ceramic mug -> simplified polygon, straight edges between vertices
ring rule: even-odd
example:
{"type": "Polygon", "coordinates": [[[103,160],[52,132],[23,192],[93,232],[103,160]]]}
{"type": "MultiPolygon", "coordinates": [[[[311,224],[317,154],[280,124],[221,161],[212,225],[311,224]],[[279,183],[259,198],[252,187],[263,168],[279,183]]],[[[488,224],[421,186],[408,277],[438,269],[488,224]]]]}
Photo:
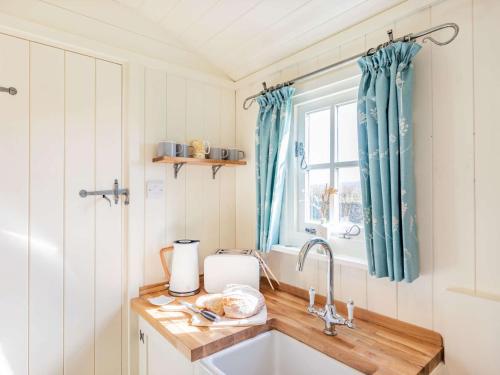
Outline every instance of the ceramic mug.
{"type": "Polygon", "coordinates": [[[245,157],[245,152],[241,150],[235,148],[232,148],[228,149],[228,155],[227,159],[230,160],[235,160],[233,161],[244,159],[245,157]]]}
{"type": "Polygon", "coordinates": [[[180,147],[179,149],[178,144],[172,141],[161,141],[158,143],[157,150],[157,156],[166,156],[173,157],[178,156],[180,152],[180,147]]]}
{"type": "Polygon", "coordinates": [[[184,157],[192,157],[193,155],[193,146],[191,146],[187,144],[177,144],[177,148],[178,152],[177,156],[184,157]]]}
{"type": "Polygon", "coordinates": [[[210,150],[210,145],[208,141],[200,140],[194,140],[190,143],[193,149],[193,157],[196,158],[203,159],[209,154],[210,150]]]}
{"type": "Polygon", "coordinates": [[[228,150],[223,148],[217,147],[212,147],[210,150],[209,155],[209,159],[220,160],[222,160],[227,159],[228,155],[228,150]]]}

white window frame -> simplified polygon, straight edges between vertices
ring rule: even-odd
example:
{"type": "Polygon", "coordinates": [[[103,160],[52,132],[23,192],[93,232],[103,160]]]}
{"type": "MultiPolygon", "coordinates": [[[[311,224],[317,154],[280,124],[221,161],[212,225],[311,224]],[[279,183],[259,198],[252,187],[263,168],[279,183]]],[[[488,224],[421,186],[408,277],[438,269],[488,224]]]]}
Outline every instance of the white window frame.
{"type": "MultiPolygon", "coordinates": [[[[330,109],[330,161],[325,163],[308,165],[308,170],[323,169],[330,169],[330,177],[329,186],[336,187],[336,179],[335,172],[336,168],[356,167],[360,166],[358,161],[353,161],[335,162],[336,143],[337,109],[338,106],[357,102],[355,95],[351,90],[334,97],[325,98],[320,100],[303,105],[297,108],[297,128],[295,141],[299,141],[305,143],[305,122],[306,114],[323,110],[330,109]]],[[[298,230],[308,227],[314,228],[318,223],[305,221],[304,204],[298,204],[297,215],[297,222],[298,230]]],[[[297,192],[305,190],[305,178],[299,178],[297,173],[295,182],[297,192]]]]}
{"type": "MultiPolygon", "coordinates": [[[[299,168],[300,160],[295,155],[295,143],[299,138],[304,139],[305,125],[305,113],[330,107],[331,111],[330,154],[330,162],[314,166],[314,169],[330,169],[330,185],[334,187],[335,179],[334,172],[336,167],[353,167],[359,165],[359,161],[335,162],[335,127],[336,106],[356,101],[359,82],[359,76],[355,76],[306,93],[297,95],[294,99],[294,111],[292,121],[292,129],[290,143],[293,147],[290,147],[285,202],[282,219],[280,246],[276,246],[277,250],[283,249],[284,245],[290,248],[297,248],[316,235],[305,233],[305,227],[311,227],[317,229],[320,225],[304,222],[304,208],[303,200],[299,202],[299,194],[304,188],[305,178],[299,178],[299,173],[305,173],[299,168]]],[[[343,239],[336,235],[329,233],[328,238],[333,245],[336,253],[366,262],[364,235],[364,230],[359,236],[348,239],[343,239]]]]}

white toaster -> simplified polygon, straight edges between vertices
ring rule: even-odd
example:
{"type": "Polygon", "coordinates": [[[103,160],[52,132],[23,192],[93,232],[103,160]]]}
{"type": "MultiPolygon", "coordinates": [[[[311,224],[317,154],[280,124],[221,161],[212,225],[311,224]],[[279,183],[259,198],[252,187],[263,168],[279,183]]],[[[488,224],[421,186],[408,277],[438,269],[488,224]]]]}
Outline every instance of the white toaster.
{"type": "Polygon", "coordinates": [[[260,271],[258,259],[250,255],[226,254],[214,254],[206,257],[204,261],[204,287],[207,293],[221,293],[227,284],[242,284],[251,286],[258,290],[259,288],[260,271]]]}

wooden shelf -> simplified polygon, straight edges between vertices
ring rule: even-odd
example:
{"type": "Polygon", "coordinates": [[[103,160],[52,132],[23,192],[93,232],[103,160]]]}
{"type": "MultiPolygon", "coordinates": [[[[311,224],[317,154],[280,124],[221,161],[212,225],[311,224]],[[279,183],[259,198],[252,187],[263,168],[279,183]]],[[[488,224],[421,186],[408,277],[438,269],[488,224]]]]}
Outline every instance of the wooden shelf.
{"type": "Polygon", "coordinates": [[[177,157],[162,156],[153,158],[153,163],[164,163],[173,164],[182,163],[198,165],[217,165],[228,166],[245,165],[248,163],[243,160],[234,161],[236,160],[226,160],[204,159],[177,157]]]}
{"type": "Polygon", "coordinates": [[[203,159],[180,157],[161,156],[153,158],[153,163],[161,163],[172,164],[174,167],[174,178],[177,178],[178,173],[182,166],[186,164],[212,166],[212,176],[214,179],[219,169],[223,166],[239,166],[248,164],[243,160],[225,160],[203,159]]]}

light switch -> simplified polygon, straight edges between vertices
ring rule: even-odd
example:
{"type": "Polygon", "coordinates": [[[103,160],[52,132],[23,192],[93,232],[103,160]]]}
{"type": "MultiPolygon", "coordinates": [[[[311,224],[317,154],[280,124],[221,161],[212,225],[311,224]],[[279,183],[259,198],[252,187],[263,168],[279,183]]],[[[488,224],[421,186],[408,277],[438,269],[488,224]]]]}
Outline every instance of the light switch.
{"type": "Polygon", "coordinates": [[[148,181],[147,184],[147,198],[152,199],[158,199],[163,197],[164,191],[164,185],[163,181],[159,180],[155,180],[153,181],[148,181]]]}

